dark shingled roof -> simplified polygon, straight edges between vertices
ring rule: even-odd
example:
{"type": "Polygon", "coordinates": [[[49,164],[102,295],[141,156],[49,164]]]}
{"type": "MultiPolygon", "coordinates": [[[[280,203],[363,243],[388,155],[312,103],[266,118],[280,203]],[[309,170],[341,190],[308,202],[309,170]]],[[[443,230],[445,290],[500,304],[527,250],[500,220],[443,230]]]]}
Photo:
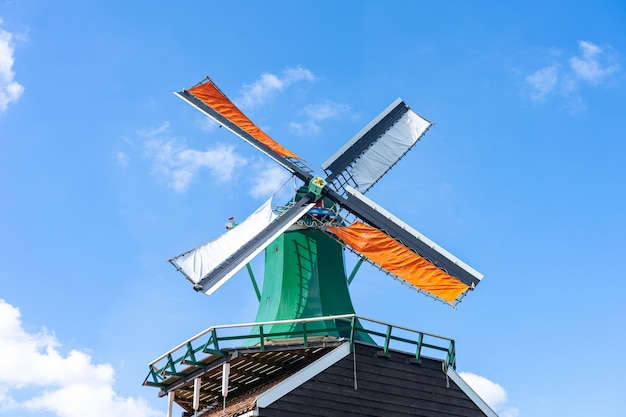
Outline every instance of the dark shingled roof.
{"type": "Polygon", "coordinates": [[[391,350],[384,356],[380,347],[355,342],[353,352],[349,353],[347,340],[316,342],[305,347],[294,342],[284,345],[267,346],[263,352],[253,348],[231,349],[229,391],[225,404],[221,395],[223,358],[207,359],[208,365],[199,371],[190,372],[172,379],[168,388],[161,393],[175,389],[177,403],[188,411],[183,415],[193,416],[193,379],[200,375],[202,380],[199,415],[234,417],[252,412],[261,417],[291,417],[299,415],[314,417],[357,417],[374,416],[403,417],[407,416],[428,417],[454,416],[463,417],[495,417],[495,413],[458,378],[460,386],[449,375],[458,375],[451,369],[446,372],[444,360],[422,357],[417,364],[413,354],[391,350]],[[347,348],[339,359],[328,360],[329,354],[341,347],[347,348]],[[318,370],[306,372],[305,368],[319,366],[323,364],[318,370]]]}

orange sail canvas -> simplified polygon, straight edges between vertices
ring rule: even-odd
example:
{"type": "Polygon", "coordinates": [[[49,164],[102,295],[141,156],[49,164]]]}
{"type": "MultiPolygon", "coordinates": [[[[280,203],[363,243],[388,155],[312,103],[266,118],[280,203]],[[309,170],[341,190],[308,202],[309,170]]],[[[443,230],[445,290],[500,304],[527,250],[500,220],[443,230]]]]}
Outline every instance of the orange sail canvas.
{"type": "Polygon", "coordinates": [[[188,90],[191,94],[213,109],[234,124],[260,142],[281,156],[302,159],[276,142],[257,126],[246,116],[216,87],[211,80],[207,81],[188,90]]]}
{"type": "Polygon", "coordinates": [[[343,242],[384,269],[418,288],[435,295],[451,303],[467,290],[469,286],[458,280],[419,255],[412,251],[384,233],[360,222],[356,222],[348,227],[328,227],[328,229],[341,238],[343,242]]]}

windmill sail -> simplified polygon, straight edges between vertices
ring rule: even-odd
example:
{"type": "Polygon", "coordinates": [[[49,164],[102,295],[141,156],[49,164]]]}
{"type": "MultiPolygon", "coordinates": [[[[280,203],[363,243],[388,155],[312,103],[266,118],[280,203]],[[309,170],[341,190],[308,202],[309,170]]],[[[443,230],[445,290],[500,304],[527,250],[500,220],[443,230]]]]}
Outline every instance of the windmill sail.
{"type": "Polygon", "coordinates": [[[346,227],[327,227],[346,244],[356,251],[384,269],[417,289],[425,291],[451,303],[467,291],[470,287],[431,263],[384,233],[360,222],[356,222],[346,227]]]}
{"type": "Polygon", "coordinates": [[[354,165],[351,172],[357,185],[357,189],[363,193],[370,189],[404,154],[409,151],[426,130],[430,127],[431,123],[422,118],[415,113],[409,110],[373,144],[365,151],[354,165]]]}
{"type": "Polygon", "coordinates": [[[252,122],[208,77],[205,81],[188,90],[183,90],[175,94],[227,129],[267,155],[306,183],[313,177],[302,162],[301,158],[278,143],[252,122]]]}
{"type": "Polygon", "coordinates": [[[414,287],[432,294],[452,304],[470,288],[474,288],[484,276],[384,209],[350,186],[345,189],[349,197],[343,201],[342,207],[362,221],[357,221],[354,225],[342,228],[330,227],[328,229],[342,239],[343,242],[388,272],[395,275],[414,287]]]}
{"type": "Polygon", "coordinates": [[[332,183],[337,190],[345,189],[346,185],[353,185],[358,190],[363,193],[370,189],[380,178],[408,152],[430,127],[433,124],[413,111],[399,98],[381,113],[326,162],[322,166],[328,175],[327,182],[332,183]]]}
{"type": "MultiPolygon", "coordinates": [[[[234,253],[271,223],[276,217],[272,210],[272,200],[269,199],[251,215],[247,219],[217,238],[169,260],[181,272],[194,284],[198,284],[234,253]]],[[[212,286],[203,288],[209,295],[225,282],[225,280],[212,286]]]]}
{"type": "MultiPolygon", "coordinates": [[[[240,245],[235,251],[229,251],[225,258],[220,258],[221,262],[216,266],[205,274],[200,281],[195,284],[195,289],[210,295],[222,285],[244,266],[268,246],[274,240],[283,233],[314,206],[314,194],[308,192],[290,208],[279,217],[272,221],[256,234],[246,233],[245,238],[238,242],[240,245]]],[[[237,230],[238,226],[232,230],[237,230]]]]}

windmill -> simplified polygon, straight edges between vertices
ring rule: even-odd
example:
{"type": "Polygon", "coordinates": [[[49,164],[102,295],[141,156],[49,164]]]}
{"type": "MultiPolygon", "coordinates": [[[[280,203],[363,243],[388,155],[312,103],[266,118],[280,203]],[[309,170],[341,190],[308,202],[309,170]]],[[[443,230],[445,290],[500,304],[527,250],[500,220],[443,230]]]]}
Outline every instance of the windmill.
{"type": "Polygon", "coordinates": [[[310,417],[391,415],[433,417],[443,415],[498,417],[457,373],[455,340],[355,315],[348,287],[361,263],[367,262],[414,290],[454,307],[481,281],[482,275],[365,196],[365,195],[420,139],[433,124],[413,111],[398,98],[323,164],[323,176],[316,175],[305,161],[269,137],[251,121],[208,78],[191,88],[175,94],[273,160],[303,184],[288,203],[275,206],[270,198],[240,224],[229,217],[225,234],[168,260],[191,282],[195,290],[210,295],[246,266],[260,303],[254,323],[212,326],[151,361],[144,385],[160,388],[159,396],[168,396],[168,417],[172,417],[174,403],[183,408],[183,416],[276,417],[301,415],[310,417]],[[249,262],[264,250],[265,262],[263,285],[260,292],[249,262]],[[353,271],[347,277],[344,254],[347,249],[359,256],[353,271]]]}
{"type": "MultiPolygon", "coordinates": [[[[196,291],[211,294],[247,265],[259,300],[256,322],[263,322],[355,313],[347,287],[361,263],[368,262],[388,275],[417,291],[453,307],[481,281],[482,275],[371,200],[365,195],[420,139],[433,124],[411,110],[401,99],[397,99],[366,126],[322,165],[324,176],[317,176],[304,160],[272,139],[241,112],[208,77],[192,88],[175,93],[179,97],[266,155],[304,184],[286,205],[273,207],[271,198],[238,226],[231,218],[224,235],[172,258],[168,261],[191,282],[196,291]],[[265,249],[265,270],[262,293],[260,292],[248,263],[265,249]],[[344,261],[344,249],[357,253],[359,259],[353,273],[347,278],[344,261]]],[[[321,321],[316,326],[332,328],[334,324],[321,321]]]]}

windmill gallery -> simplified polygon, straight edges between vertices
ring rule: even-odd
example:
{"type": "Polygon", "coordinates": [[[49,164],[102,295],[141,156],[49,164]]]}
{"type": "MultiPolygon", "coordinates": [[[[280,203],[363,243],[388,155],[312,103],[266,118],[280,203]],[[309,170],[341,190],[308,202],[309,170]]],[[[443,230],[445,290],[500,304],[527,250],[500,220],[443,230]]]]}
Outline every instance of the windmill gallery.
{"type": "Polygon", "coordinates": [[[482,275],[365,196],[365,194],[416,144],[432,125],[398,98],[323,164],[324,177],[316,176],[304,160],[276,142],[249,120],[208,77],[197,85],[176,95],[275,161],[303,184],[287,204],[274,206],[271,198],[239,225],[231,221],[226,234],[168,260],[197,290],[210,295],[246,265],[260,304],[254,323],[212,326],[152,361],[144,385],[160,388],[159,395],[168,397],[168,417],[172,416],[174,403],[183,408],[183,416],[442,416],[446,415],[497,416],[489,407],[455,372],[456,353],[453,339],[357,316],[350,297],[349,285],[362,262],[366,262],[418,292],[454,307],[481,282],[482,275]],[[265,250],[264,280],[260,291],[248,263],[265,250]],[[355,252],[360,257],[353,271],[348,276],[344,262],[344,250],[355,252]]]}

